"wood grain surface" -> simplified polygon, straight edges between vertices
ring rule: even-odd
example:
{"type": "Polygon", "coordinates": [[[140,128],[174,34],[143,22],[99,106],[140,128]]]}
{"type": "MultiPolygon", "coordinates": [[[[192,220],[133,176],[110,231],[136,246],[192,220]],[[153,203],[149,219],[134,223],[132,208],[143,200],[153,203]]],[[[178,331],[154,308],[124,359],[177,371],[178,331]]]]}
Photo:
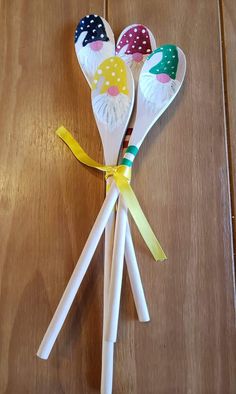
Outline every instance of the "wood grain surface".
{"type": "MultiPolygon", "coordinates": [[[[89,1],[61,0],[41,1],[1,0],[0,17],[0,189],[0,231],[1,247],[0,270],[0,393],[9,394],[86,394],[99,393],[101,362],[103,261],[103,246],[101,242],[48,362],[38,359],[35,354],[68,280],[104,198],[104,182],[102,176],[78,164],[69,151],[55,135],[55,129],[62,124],[68,127],[88,152],[99,161],[103,160],[101,143],[92,114],[89,89],[78,66],[74,50],[73,35],[78,19],[89,13],[105,15],[117,36],[126,25],[137,22],[146,24],[156,36],[158,43],[175,43],[183,49],[187,58],[187,74],[182,92],[146,138],[134,167],[133,186],[145,212],[168,254],[168,263],[162,264],[154,263],[134,225],[134,240],[152,321],[146,325],[138,322],[126,272],[124,278],[118,340],[115,357],[114,394],[234,394],[236,390],[236,351],[232,229],[229,178],[233,179],[235,163],[229,166],[228,150],[232,149],[233,136],[229,142],[225,118],[227,112],[232,136],[235,131],[234,100],[231,82],[227,84],[228,100],[222,83],[223,76],[221,19],[222,10],[217,1],[161,0],[128,0],[89,1]]],[[[235,84],[234,60],[230,53],[235,47],[233,1],[225,2],[227,65],[226,73],[235,84]]]]}
{"type": "Polygon", "coordinates": [[[236,197],[236,145],[236,75],[235,68],[236,60],[235,56],[236,52],[236,3],[230,0],[223,0],[221,7],[221,17],[223,45],[223,54],[224,76],[225,90],[226,112],[226,119],[228,143],[228,151],[230,175],[230,180],[232,204],[232,216],[234,241],[234,245],[236,241],[236,223],[235,221],[236,197]]]}

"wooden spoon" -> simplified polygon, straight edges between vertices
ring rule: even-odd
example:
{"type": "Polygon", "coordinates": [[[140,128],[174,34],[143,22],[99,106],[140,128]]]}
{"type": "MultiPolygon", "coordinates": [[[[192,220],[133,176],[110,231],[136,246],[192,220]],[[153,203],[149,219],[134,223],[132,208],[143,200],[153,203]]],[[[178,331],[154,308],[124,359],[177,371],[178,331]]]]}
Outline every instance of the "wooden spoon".
{"type": "MultiPolygon", "coordinates": [[[[144,64],[139,79],[137,106],[137,113],[134,128],[129,143],[129,147],[121,163],[131,167],[138,150],[150,129],[175,98],[181,87],[185,76],[186,66],[186,61],[185,56],[181,49],[173,45],[165,45],[155,50],[148,58],[144,64]]],[[[121,288],[123,269],[123,258],[125,241],[124,236],[127,220],[127,210],[122,197],[119,198],[114,241],[113,256],[109,295],[110,296],[106,333],[106,341],[116,342],[117,334],[121,288]]],[[[163,252],[163,259],[167,258],[163,252]]]]}
{"type": "MultiPolygon", "coordinates": [[[[94,82],[92,88],[92,105],[96,121],[102,140],[103,146],[106,146],[106,162],[110,162],[118,152],[133,108],[134,98],[134,83],[131,71],[121,59],[114,57],[107,59],[100,65],[95,73],[94,82]],[[117,86],[114,81],[119,79],[117,86]]],[[[109,218],[118,196],[118,192],[116,188],[111,186],[111,198],[106,198],[106,204],[102,209],[89,236],[84,248],[57,308],[47,330],[39,348],[37,355],[42,358],[47,359],[58,335],[85,274],[98,243],[109,218]]]]}

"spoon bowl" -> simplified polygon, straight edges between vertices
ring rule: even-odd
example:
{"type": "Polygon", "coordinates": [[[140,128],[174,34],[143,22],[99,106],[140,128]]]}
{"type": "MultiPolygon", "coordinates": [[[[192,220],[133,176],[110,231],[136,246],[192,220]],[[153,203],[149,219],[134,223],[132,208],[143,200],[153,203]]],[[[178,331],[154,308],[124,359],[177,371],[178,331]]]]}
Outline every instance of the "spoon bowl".
{"type": "Polygon", "coordinates": [[[135,145],[138,149],[148,132],[154,124],[172,102],[181,88],[186,72],[186,59],[182,50],[174,45],[167,44],[158,48],[149,56],[144,64],[140,74],[139,81],[137,103],[137,113],[134,128],[130,140],[130,145],[135,145]]]}
{"type": "Polygon", "coordinates": [[[95,73],[92,85],[92,105],[95,118],[102,142],[105,158],[105,162],[108,164],[113,164],[117,162],[119,151],[133,108],[135,91],[134,86],[134,82],[132,74],[129,68],[121,58],[114,56],[107,59],[100,64],[95,73]]]}

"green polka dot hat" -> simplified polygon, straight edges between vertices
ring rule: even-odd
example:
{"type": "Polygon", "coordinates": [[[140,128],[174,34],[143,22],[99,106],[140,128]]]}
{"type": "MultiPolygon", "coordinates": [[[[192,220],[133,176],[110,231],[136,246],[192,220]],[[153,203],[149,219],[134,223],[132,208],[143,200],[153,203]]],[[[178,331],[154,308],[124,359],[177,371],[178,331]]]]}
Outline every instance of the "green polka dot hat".
{"type": "Polygon", "coordinates": [[[162,57],[161,61],[154,66],[149,70],[150,73],[155,74],[167,74],[172,79],[176,79],[176,75],[178,64],[178,52],[176,47],[177,46],[168,44],[160,47],[153,51],[151,55],[147,58],[149,59],[155,54],[160,52],[162,53],[162,57]]]}

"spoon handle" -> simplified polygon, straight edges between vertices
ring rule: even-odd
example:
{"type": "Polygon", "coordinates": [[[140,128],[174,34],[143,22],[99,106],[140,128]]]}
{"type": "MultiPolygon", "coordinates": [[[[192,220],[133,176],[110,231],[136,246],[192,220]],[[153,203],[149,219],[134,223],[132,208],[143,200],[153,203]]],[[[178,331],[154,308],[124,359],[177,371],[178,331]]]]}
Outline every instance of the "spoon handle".
{"type": "Polygon", "coordinates": [[[113,252],[111,273],[109,293],[109,306],[107,319],[106,326],[105,336],[106,340],[114,343],[117,339],[117,333],[119,313],[122,282],[124,260],[125,242],[126,231],[127,221],[127,208],[123,202],[123,198],[120,196],[118,204],[116,222],[114,240],[113,252]]]}
{"type": "MultiPolygon", "coordinates": [[[[108,320],[109,294],[111,272],[112,260],[112,254],[114,237],[115,219],[115,210],[113,210],[105,228],[104,278],[104,304],[103,327],[102,363],[101,380],[101,394],[108,394],[112,392],[113,368],[113,363],[114,343],[106,341],[105,332],[108,320]]],[[[127,222],[125,241],[125,259],[134,300],[138,316],[140,322],[144,322],[150,320],[149,315],[141,279],[138,266],[131,234],[128,220],[127,222]]],[[[111,182],[113,178],[108,178],[107,182],[111,182]]]]}
{"type": "Polygon", "coordinates": [[[99,241],[118,197],[119,193],[114,181],[106,197],[99,213],[90,233],[80,257],[76,265],[69,281],[52,319],[41,343],[37,353],[37,356],[43,359],[47,359],[61,329],[75,297],[93,256],[99,241]]]}
{"type": "Polygon", "coordinates": [[[138,316],[140,322],[146,322],[150,320],[150,318],[143,287],[141,278],[137,261],[133,243],[129,224],[128,217],[127,219],[126,231],[125,248],[125,259],[127,267],[132,291],[137,312],[138,316]]]}
{"type": "Polygon", "coordinates": [[[139,271],[137,264],[131,264],[134,260],[136,261],[135,253],[131,243],[129,242],[131,236],[127,218],[127,208],[122,196],[120,195],[118,205],[114,241],[111,273],[109,295],[109,308],[107,314],[106,328],[105,337],[107,341],[116,342],[117,338],[118,322],[119,317],[120,301],[123,274],[124,254],[125,254],[129,276],[136,306],[139,316],[139,321],[146,322],[150,320],[143,288],[139,271]],[[124,249],[128,246],[128,248],[124,249]]]}

